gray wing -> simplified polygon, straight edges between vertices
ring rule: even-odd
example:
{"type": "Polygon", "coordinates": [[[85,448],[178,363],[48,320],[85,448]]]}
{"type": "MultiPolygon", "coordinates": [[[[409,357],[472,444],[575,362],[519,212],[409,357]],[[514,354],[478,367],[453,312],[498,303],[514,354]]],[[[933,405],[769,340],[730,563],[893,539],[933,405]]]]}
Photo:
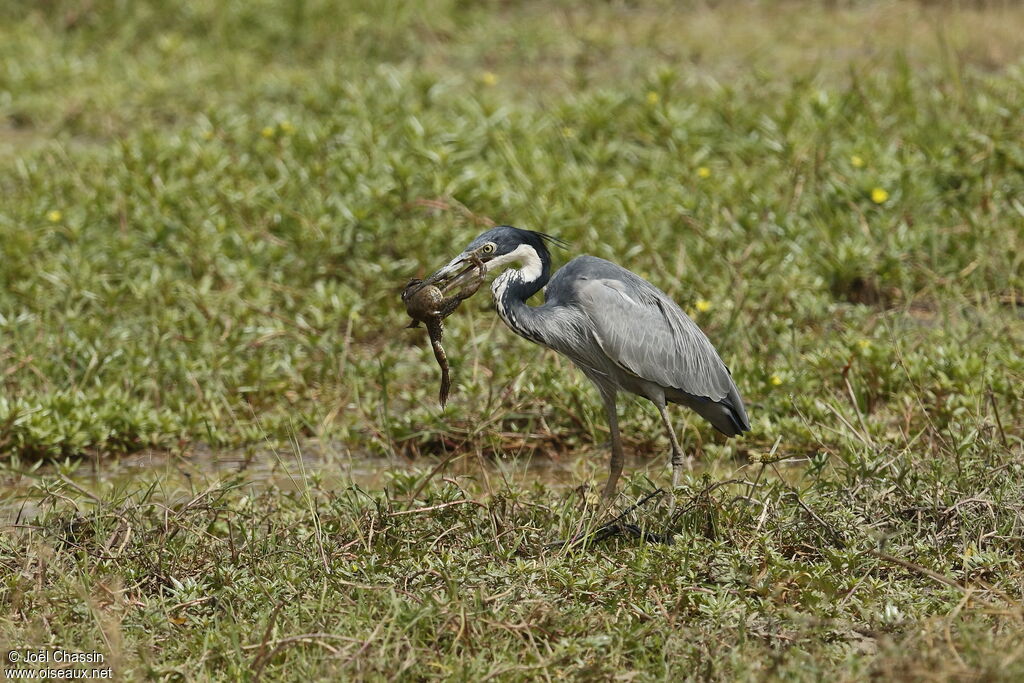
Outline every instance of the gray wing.
{"type": "Polygon", "coordinates": [[[727,369],[707,337],[668,296],[638,276],[609,262],[603,262],[591,275],[576,278],[574,288],[577,302],[593,323],[596,340],[611,361],[637,376],[665,387],[716,402],[727,401],[738,393],[727,369]],[[619,272],[612,271],[606,266],[611,266],[619,272]]]}

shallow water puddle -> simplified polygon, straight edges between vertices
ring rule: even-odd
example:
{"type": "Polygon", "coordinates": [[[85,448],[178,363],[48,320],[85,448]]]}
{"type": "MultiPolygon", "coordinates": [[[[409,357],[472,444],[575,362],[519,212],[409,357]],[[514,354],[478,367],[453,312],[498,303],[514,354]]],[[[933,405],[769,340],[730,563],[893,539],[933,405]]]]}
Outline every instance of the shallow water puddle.
{"type": "MultiPolygon", "coordinates": [[[[190,500],[202,491],[237,477],[240,486],[258,491],[272,488],[290,493],[312,489],[339,491],[353,486],[369,491],[393,489],[400,478],[433,476],[436,482],[445,478],[471,483],[486,492],[512,487],[523,488],[538,484],[561,491],[584,485],[600,486],[606,478],[607,456],[603,450],[587,450],[561,458],[483,458],[471,453],[439,458],[422,457],[414,461],[310,446],[297,450],[214,450],[200,447],[179,455],[155,450],[111,459],[82,460],[70,473],[62,473],[56,466],[44,466],[29,474],[0,469],[0,526],[26,523],[37,516],[53,490],[59,499],[67,489],[76,490],[69,497],[88,507],[88,499],[95,496],[110,500],[113,493],[136,493],[155,485],[154,499],[168,505],[190,500]]],[[[756,478],[758,466],[718,461],[702,465],[699,461],[691,475],[707,475],[716,480],[756,478]]],[[[628,457],[624,474],[644,475],[655,485],[666,485],[670,479],[664,459],[628,457]]],[[[787,479],[800,477],[802,466],[782,468],[781,475],[787,479]]]]}
{"type": "Polygon", "coordinates": [[[107,459],[82,460],[71,473],[63,473],[57,466],[44,466],[30,473],[0,470],[0,525],[23,523],[34,518],[48,495],[45,490],[78,489],[79,503],[93,495],[108,498],[111,492],[134,493],[156,484],[156,498],[167,505],[188,500],[207,488],[237,477],[241,486],[261,490],[301,491],[312,488],[340,490],[354,486],[367,490],[390,489],[395,479],[403,476],[424,477],[437,469],[434,478],[478,479],[485,489],[499,489],[507,485],[522,486],[537,482],[556,489],[580,485],[595,473],[588,471],[590,464],[603,469],[603,458],[578,456],[556,460],[548,458],[495,460],[478,458],[474,453],[462,457],[405,459],[312,448],[296,452],[269,450],[215,450],[200,448],[182,454],[154,451],[107,459]]]}

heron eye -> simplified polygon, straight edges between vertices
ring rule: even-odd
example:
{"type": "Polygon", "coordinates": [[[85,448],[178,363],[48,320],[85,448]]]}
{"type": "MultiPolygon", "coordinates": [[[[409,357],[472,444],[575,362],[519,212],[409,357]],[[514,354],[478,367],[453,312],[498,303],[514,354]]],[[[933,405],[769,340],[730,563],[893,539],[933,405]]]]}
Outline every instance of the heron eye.
{"type": "Polygon", "coordinates": [[[492,254],[495,250],[495,245],[492,243],[487,243],[482,247],[482,252],[486,254],[492,254]]]}

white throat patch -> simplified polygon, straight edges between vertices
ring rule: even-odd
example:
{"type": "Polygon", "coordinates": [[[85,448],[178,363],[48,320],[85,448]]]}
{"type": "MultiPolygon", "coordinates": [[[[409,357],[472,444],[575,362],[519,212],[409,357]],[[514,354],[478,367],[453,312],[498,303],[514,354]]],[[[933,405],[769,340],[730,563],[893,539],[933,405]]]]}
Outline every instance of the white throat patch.
{"type": "Polygon", "coordinates": [[[498,268],[514,262],[520,262],[519,275],[523,282],[531,282],[540,278],[543,271],[543,264],[537,252],[532,246],[522,244],[509,253],[486,262],[486,271],[491,272],[498,268]]]}

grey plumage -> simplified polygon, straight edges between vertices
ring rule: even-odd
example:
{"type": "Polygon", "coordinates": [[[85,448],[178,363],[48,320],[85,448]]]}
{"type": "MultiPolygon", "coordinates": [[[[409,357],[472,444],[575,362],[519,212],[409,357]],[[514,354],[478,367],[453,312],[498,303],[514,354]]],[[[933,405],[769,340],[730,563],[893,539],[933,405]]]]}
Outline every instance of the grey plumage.
{"type": "Polygon", "coordinates": [[[623,462],[617,424],[616,395],[621,389],[647,398],[657,406],[668,431],[672,446],[673,484],[677,485],[684,460],[665,409],[667,402],[683,404],[693,409],[727,437],[749,431],[750,425],[740,394],[729,372],[708,338],[671,298],[639,276],[609,261],[588,255],[577,256],[551,277],[548,243],[555,240],[543,234],[502,225],[482,234],[461,254],[434,275],[442,279],[452,277],[473,253],[486,262],[489,271],[518,262],[520,267],[507,269],[493,281],[492,290],[499,315],[516,334],[565,354],[597,385],[605,402],[612,438],[611,475],[604,494],[611,497],[623,462]],[[525,302],[544,287],[545,303],[532,307],[525,302]]]}

